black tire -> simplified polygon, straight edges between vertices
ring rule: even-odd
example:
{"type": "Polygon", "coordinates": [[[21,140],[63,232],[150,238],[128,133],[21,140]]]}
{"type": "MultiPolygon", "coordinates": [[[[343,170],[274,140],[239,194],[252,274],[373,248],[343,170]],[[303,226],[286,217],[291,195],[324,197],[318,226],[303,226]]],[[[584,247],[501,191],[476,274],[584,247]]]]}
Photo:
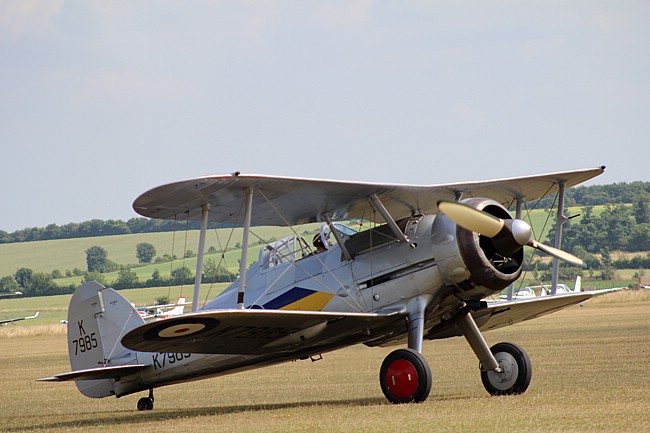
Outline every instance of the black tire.
{"type": "Polygon", "coordinates": [[[392,352],[386,357],[382,363],[380,371],[380,383],[383,393],[390,402],[395,404],[425,401],[429,394],[432,386],[432,376],[430,368],[425,358],[417,351],[410,349],[399,349],[392,352]]]}
{"type": "Polygon", "coordinates": [[[492,370],[485,371],[481,371],[481,379],[486,390],[492,395],[507,395],[520,394],[526,391],[531,381],[532,375],[532,364],[525,350],[519,346],[511,343],[499,343],[491,347],[491,350],[503,372],[499,373],[492,370]]]}
{"type": "Polygon", "coordinates": [[[151,410],[153,409],[153,400],[148,397],[144,397],[139,399],[137,403],[137,407],[138,411],[142,411],[151,410]]]}

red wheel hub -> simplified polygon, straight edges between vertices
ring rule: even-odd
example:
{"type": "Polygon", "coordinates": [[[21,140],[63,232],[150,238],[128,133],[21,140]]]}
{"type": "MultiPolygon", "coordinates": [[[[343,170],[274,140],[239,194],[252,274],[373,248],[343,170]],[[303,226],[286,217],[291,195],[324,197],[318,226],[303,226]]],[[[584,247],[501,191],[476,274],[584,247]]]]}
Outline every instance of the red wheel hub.
{"type": "Polygon", "coordinates": [[[388,367],[386,373],[386,383],[391,393],[396,397],[406,399],[411,397],[416,392],[418,384],[418,375],[416,370],[412,363],[403,359],[399,359],[392,362],[388,367]]]}

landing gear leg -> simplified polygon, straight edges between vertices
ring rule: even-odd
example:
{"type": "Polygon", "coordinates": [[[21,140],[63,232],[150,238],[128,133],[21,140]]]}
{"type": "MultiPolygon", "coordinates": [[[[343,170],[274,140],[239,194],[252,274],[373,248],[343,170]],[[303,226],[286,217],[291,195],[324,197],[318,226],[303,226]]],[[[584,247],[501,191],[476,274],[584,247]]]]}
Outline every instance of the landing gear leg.
{"type": "Polygon", "coordinates": [[[467,315],[458,321],[458,325],[463,334],[480,361],[482,382],[487,391],[492,395],[502,395],[519,394],[525,392],[529,385],[532,377],[532,364],[526,352],[520,347],[511,343],[499,343],[489,348],[471,315],[467,315]]]}
{"type": "Polygon", "coordinates": [[[148,397],[144,397],[138,400],[137,405],[138,412],[139,411],[152,410],[153,408],[154,398],[153,393],[153,389],[149,389],[149,395],[148,397]]]}
{"type": "Polygon", "coordinates": [[[424,329],[426,307],[430,299],[426,297],[419,297],[413,299],[408,306],[408,349],[399,349],[392,352],[383,361],[380,371],[380,383],[382,391],[388,400],[393,403],[423,402],[428,396],[432,386],[432,374],[428,364],[421,352],[424,329]]]}

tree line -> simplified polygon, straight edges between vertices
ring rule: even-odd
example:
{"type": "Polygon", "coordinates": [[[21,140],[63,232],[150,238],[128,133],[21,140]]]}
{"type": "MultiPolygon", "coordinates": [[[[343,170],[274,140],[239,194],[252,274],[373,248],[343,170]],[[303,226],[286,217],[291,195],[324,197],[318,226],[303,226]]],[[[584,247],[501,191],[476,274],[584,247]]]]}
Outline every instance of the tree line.
{"type": "MultiPolygon", "coordinates": [[[[176,231],[181,230],[198,230],[201,224],[197,221],[161,220],[136,217],[126,221],[120,220],[105,220],[95,219],[79,223],[70,223],[62,225],[50,224],[45,227],[34,227],[22,229],[9,233],[0,229],[0,244],[49,240],[81,238],[117,235],[176,231]]],[[[222,228],[220,224],[210,223],[207,228],[222,228]]]]}

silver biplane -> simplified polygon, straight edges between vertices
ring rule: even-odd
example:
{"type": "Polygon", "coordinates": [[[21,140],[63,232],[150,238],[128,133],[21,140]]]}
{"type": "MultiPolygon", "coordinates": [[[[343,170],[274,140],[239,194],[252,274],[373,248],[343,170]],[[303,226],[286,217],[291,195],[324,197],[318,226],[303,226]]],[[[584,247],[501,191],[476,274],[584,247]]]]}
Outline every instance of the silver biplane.
{"type": "Polygon", "coordinates": [[[564,261],[580,265],[578,257],[533,240],[530,226],[520,218],[521,205],[588,180],[602,173],[605,167],[591,169],[489,181],[424,186],[364,183],[234,174],[203,177],[160,186],[141,195],[132,205],[137,213],[150,218],[201,220],[196,278],[191,312],[146,323],[127,300],[114,290],[92,282],[82,284],[71,298],[68,314],[68,345],[72,371],[40,380],[51,381],[75,381],[80,391],[88,397],[123,396],[147,390],[149,394],[138,401],[138,410],[153,409],[153,388],[232,373],[287,361],[317,357],[326,352],[361,343],[370,346],[400,346],[386,357],[379,369],[379,384],[386,398],[392,403],[423,402],[432,387],[432,372],[421,352],[423,341],[458,336],[464,337],[480,362],[480,375],[485,388],[492,395],[524,393],[531,382],[531,361],[523,348],[509,342],[488,346],[481,332],[536,318],[589,299],[593,294],[580,292],[521,301],[489,303],[481,300],[498,293],[521,277],[525,245],[564,261]],[[199,307],[198,300],[207,222],[243,228],[240,277],[215,298],[199,307]],[[321,221],[321,232],[315,239],[324,251],[315,253],[310,244],[297,233],[264,246],[252,267],[246,266],[251,226],[292,226],[321,221]],[[361,219],[377,224],[367,230],[355,231],[341,221],[361,219]],[[514,219],[508,209],[516,206],[517,213],[514,219]]]}

